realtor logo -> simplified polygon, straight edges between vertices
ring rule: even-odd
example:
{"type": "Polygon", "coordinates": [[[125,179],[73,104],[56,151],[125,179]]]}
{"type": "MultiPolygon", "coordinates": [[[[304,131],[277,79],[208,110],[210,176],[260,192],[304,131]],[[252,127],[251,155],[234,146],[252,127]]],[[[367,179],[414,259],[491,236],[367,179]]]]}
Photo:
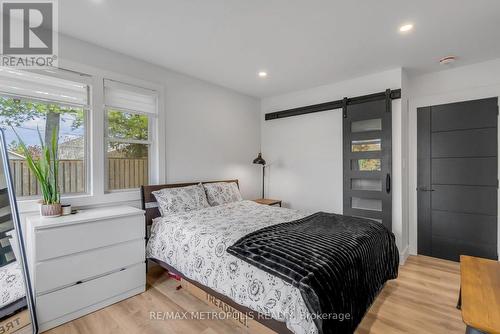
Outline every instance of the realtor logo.
{"type": "Polygon", "coordinates": [[[51,67],[57,66],[58,37],[57,30],[57,0],[35,0],[29,1],[3,0],[1,3],[2,14],[1,33],[2,42],[1,59],[0,66],[20,68],[28,68],[51,67]]]}

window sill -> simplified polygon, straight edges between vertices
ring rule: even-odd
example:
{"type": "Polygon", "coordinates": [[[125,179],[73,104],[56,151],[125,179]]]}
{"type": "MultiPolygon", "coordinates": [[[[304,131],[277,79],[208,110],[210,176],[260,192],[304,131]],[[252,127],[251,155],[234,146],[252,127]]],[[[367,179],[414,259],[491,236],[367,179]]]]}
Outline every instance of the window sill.
{"type": "MultiPolygon", "coordinates": [[[[140,190],[136,189],[129,191],[124,191],[94,195],[87,194],[67,196],[68,197],[63,196],[60,201],[64,204],[70,204],[74,207],[78,208],[91,207],[104,206],[116,204],[125,204],[125,203],[136,206],[140,205],[140,190]]],[[[19,200],[17,202],[20,214],[38,212],[39,208],[39,198],[31,199],[19,200]]]]}

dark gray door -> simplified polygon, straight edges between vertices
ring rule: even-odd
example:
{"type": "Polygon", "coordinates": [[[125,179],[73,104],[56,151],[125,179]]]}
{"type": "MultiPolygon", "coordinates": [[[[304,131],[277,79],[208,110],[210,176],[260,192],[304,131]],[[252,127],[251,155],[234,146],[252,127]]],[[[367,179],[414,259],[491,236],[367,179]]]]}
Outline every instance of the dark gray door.
{"type": "Polygon", "coordinates": [[[418,253],[440,258],[458,261],[460,254],[497,259],[497,177],[497,153],[498,149],[497,124],[498,98],[485,99],[420,108],[417,115],[418,139],[418,173],[417,177],[418,187],[418,253]]]}
{"type": "Polygon", "coordinates": [[[364,217],[379,221],[392,231],[392,193],[391,189],[392,149],[391,140],[392,136],[390,99],[388,104],[386,100],[380,100],[347,106],[344,114],[343,133],[344,141],[343,158],[344,172],[343,213],[346,215],[364,217]]]}

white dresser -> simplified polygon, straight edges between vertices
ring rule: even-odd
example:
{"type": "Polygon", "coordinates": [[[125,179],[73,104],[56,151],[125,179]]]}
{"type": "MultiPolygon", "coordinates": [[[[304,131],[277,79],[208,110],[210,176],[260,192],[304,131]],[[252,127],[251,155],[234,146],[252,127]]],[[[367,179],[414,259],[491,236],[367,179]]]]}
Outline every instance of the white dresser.
{"type": "Polygon", "coordinates": [[[27,216],[26,221],[26,244],[30,269],[31,281],[35,295],[36,310],[40,331],[44,331],[114,303],[145,291],[146,278],[145,269],[145,231],[144,212],[136,208],[124,206],[84,210],[76,214],[55,218],[40,218],[40,216],[27,216]]]}

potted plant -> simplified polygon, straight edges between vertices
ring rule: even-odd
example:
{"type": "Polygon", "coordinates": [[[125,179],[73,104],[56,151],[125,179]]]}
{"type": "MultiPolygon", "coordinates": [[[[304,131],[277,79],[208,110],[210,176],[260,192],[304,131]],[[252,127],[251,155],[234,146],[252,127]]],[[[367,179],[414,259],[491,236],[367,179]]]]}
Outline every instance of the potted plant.
{"type": "Polygon", "coordinates": [[[50,143],[44,144],[40,131],[37,129],[40,141],[41,150],[40,157],[34,157],[32,152],[31,152],[16,132],[20,146],[27,163],[28,167],[35,176],[39,184],[42,194],[42,199],[40,205],[40,213],[42,217],[57,217],[61,215],[62,210],[60,200],[60,195],[58,183],[58,177],[59,161],[57,156],[58,148],[58,129],[54,127],[51,137],[50,143]]]}

